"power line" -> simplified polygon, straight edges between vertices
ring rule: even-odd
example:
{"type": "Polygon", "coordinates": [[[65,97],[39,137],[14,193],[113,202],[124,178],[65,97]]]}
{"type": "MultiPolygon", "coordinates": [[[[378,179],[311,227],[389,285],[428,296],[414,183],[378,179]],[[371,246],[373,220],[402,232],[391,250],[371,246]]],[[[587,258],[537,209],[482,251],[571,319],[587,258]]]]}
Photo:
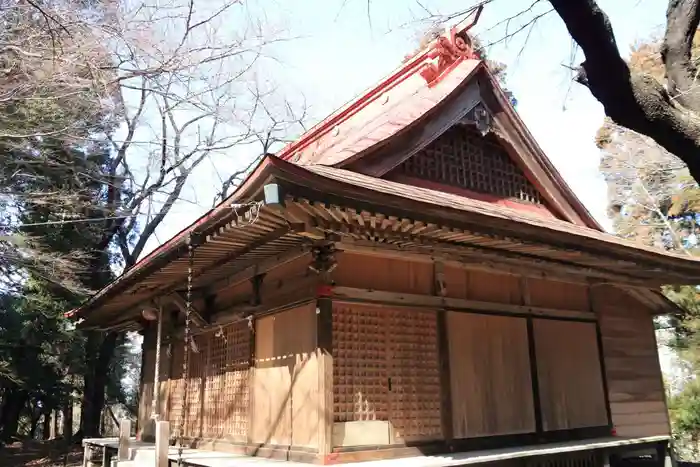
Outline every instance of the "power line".
{"type": "Polygon", "coordinates": [[[97,222],[107,220],[119,220],[129,218],[137,217],[139,215],[125,215],[127,216],[104,217],[100,218],[82,219],[67,220],[55,221],[49,221],[33,223],[22,223],[16,226],[0,226],[2,228],[10,228],[14,227],[18,228],[27,227],[39,226],[54,225],[65,225],[75,223],[97,222]]]}

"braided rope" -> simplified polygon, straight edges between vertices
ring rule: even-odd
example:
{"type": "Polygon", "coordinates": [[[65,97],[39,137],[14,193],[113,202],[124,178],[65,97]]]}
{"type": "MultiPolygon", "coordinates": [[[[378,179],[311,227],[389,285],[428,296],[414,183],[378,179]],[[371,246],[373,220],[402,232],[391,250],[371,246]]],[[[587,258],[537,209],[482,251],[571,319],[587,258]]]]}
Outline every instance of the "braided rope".
{"type": "Polygon", "coordinates": [[[188,266],[187,285],[186,300],[185,321],[183,345],[184,345],[183,353],[182,376],[183,380],[182,389],[182,403],[180,409],[180,418],[178,450],[178,456],[177,465],[180,467],[184,464],[182,456],[183,452],[185,420],[187,400],[189,360],[190,340],[190,332],[192,305],[192,287],[194,263],[194,248],[191,234],[188,239],[188,266]]]}

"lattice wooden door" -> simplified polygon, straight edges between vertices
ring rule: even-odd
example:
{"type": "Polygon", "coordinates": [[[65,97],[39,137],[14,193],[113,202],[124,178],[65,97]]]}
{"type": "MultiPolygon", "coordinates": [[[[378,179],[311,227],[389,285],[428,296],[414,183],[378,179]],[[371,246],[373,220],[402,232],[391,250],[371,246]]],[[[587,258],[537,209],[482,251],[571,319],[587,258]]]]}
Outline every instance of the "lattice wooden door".
{"type": "Polygon", "coordinates": [[[389,441],[395,444],[413,441],[433,440],[441,438],[440,407],[440,388],[438,366],[436,312],[429,311],[395,310],[372,306],[340,305],[334,309],[333,318],[334,386],[334,422],[386,421],[389,441]]]}
{"type": "Polygon", "coordinates": [[[389,383],[389,417],[391,428],[390,439],[395,443],[433,440],[442,438],[441,421],[439,366],[437,336],[437,313],[432,311],[400,310],[385,310],[387,336],[389,383]]]}

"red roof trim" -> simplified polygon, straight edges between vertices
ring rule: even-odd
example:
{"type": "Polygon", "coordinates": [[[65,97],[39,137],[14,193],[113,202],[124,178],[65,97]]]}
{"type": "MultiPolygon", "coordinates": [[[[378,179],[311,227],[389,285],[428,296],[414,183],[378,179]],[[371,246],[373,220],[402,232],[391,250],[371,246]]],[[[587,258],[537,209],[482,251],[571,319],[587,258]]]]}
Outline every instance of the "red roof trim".
{"type": "Polygon", "coordinates": [[[305,148],[323,134],[329,131],[338,124],[344,121],[381,96],[381,94],[393,88],[418,71],[423,64],[430,50],[425,50],[415,57],[407,64],[403,66],[377,85],[361,95],[359,98],[355,99],[332,115],[312,128],[299,139],[283,148],[277,155],[281,160],[287,160],[291,158],[295,152],[305,148]]]}
{"type": "Polygon", "coordinates": [[[426,86],[433,87],[463,61],[469,59],[480,59],[473,49],[467,32],[479,19],[483,6],[475,9],[476,15],[469,24],[466,18],[461,24],[451,27],[446,36],[440,35],[422,50],[383,80],[351,101],[333,114],[312,128],[297,140],[284,147],[277,155],[281,160],[289,160],[296,152],[304,149],[320,137],[339,124],[350,118],[382,95],[418,72],[427,81],[426,86]]]}
{"type": "Polygon", "coordinates": [[[509,119],[513,122],[516,129],[521,135],[532,152],[536,157],[538,164],[545,170],[546,174],[567,203],[576,213],[580,218],[584,225],[590,228],[604,232],[605,230],[601,225],[591,214],[564,180],[560,173],[545,154],[530,131],[510,103],[501,86],[491,73],[486,73],[495,95],[509,119]]]}

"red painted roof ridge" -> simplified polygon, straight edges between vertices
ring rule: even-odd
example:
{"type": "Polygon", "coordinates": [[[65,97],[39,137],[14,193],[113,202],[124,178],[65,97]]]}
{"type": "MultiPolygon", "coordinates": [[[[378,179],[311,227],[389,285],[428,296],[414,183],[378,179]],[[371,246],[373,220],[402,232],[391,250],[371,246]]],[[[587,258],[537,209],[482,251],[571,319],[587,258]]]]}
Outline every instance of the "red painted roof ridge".
{"type": "Polygon", "coordinates": [[[454,69],[456,64],[468,58],[481,60],[479,56],[471,49],[471,45],[463,40],[460,45],[455,45],[457,36],[468,37],[467,31],[474,23],[459,30],[454,25],[448,32],[449,37],[441,35],[431,41],[423,48],[388,75],[373,86],[361,93],[303,134],[295,141],[287,145],[275,155],[281,159],[288,160],[298,151],[302,150],[341,123],[347,120],[388,91],[400,84],[405,80],[419,72],[426,78],[426,86],[431,86],[434,79],[439,79],[437,75],[424,74],[427,68],[435,68],[435,74],[441,65],[431,67],[431,62],[435,59],[446,53],[452,55],[454,62],[444,69],[439,70],[444,72],[440,77],[454,69]]]}

